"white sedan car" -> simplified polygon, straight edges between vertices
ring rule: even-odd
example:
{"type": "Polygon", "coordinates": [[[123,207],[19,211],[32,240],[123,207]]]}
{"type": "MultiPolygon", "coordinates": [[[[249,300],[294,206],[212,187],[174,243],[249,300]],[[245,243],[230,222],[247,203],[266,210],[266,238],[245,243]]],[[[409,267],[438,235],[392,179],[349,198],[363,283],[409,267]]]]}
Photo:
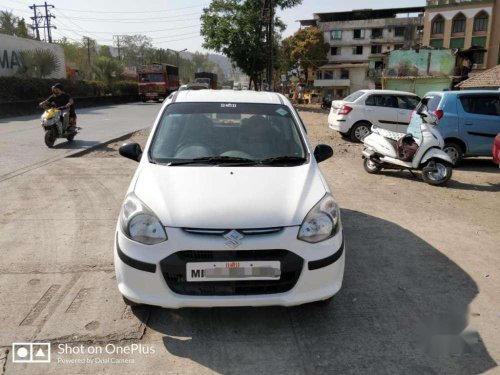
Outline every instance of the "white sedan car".
{"type": "Polygon", "coordinates": [[[317,164],[333,155],[330,146],[320,144],[313,150],[308,142],[304,125],[288,99],[276,93],[224,90],[185,90],[172,94],[162,106],[144,150],[137,144],[126,144],[119,149],[122,155],[139,162],[122,207],[116,230],[114,256],[118,287],[126,303],[158,305],[168,308],[230,306],[293,305],[329,299],[341,289],[344,267],[344,241],[339,208],[317,164]]]}
{"type": "Polygon", "coordinates": [[[361,142],[371,131],[372,125],[394,132],[405,133],[410,121],[411,114],[416,107],[420,100],[418,96],[409,92],[386,90],[358,90],[342,100],[333,101],[328,118],[329,127],[356,142],[361,142]]]}

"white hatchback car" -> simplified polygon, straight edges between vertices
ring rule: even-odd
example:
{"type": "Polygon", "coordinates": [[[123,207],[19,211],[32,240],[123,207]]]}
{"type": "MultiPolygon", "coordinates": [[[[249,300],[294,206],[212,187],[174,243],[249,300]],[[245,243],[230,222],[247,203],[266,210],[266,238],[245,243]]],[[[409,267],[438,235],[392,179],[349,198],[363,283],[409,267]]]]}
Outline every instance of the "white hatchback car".
{"type": "Polygon", "coordinates": [[[313,151],[307,139],[304,125],[288,99],[277,93],[225,90],[187,90],[172,94],[162,106],[144,150],[137,144],[127,144],[120,148],[121,155],[139,162],[122,207],[116,231],[114,256],[118,287],[126,303],[156,305],[170,308],[226,306],[294,305],[331,298],[341,287],[344,269],[344,241],[339,209],[317,164],[330,157],[333,151],[329,145],[318,145],[313,151]]]}
{"type": "Polygon", "coordinates": [[[421,99],[413,93],[408,92],[385,90],[361,90],[353,93],[342,100],[333,101],[328,118],[329,127],[341,133],[342,135],[350,137],[354,142],[359,142],[370,133],[372,125],[389,130],[394,132],[405,133],[410,121],[411,114],[421,99]]]}

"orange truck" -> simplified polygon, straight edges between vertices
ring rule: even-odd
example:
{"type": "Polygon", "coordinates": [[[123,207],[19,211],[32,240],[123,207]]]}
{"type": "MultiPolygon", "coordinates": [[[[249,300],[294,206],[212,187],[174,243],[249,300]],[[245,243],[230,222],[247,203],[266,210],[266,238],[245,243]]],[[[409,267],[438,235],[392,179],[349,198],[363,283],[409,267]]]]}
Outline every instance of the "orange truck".
{"type": "Polygon", "coordinates": [[[165,99],[170,93],[179,89],[179,78],[178,67],[176,66],[165,64],[151,64],[149,65],[145,65],[138,67],[137,71],[138,75],[138,90],[140,98],[144,102],[151,100],[159,101],[165,99]]]}

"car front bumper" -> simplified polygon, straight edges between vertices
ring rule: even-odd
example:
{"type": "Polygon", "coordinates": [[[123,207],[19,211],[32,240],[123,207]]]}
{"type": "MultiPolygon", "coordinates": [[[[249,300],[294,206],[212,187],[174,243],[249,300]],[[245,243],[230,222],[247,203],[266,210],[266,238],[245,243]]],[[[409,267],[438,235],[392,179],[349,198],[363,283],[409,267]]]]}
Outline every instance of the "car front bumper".
{"type": "MultiPolygon", "coordinates": [[[[230,252],[224,244],[226,240],[221,236],[193,234],[178,228],[166,228],[169,240],[156,245],[143,245],[129,239],[118,230],[116,235],[114,255],[116,276],[120,293],[133,302],[170,308],[232,306],[257,306],[274,305],[291,306],[326,299],[337,293],[341,288],[345,263],[344,240],[341,229],[334,237],[316,244],[310,244],[296,239],[299,227],[287,227],[277,233],[245,236],[240,247],[234,251],[255,254],[277,251],[286,252],[291,257],[302,261],[292,285],[288,290],[281,292],[272,292],[273,288],[267,288],[264,294],[240,294],[220,295],[180,294],[172,290],[172,279],[167,273],[165,265],[173,255],[188,251],[207,254],[213,252],[230,252]]],[[[236,285],[242,286],[249,281],[237,281],[236,285]]],[[[216,286],[217,281],[211,281],[209,286],[216,286]]],[[[191,287],[196,283],[183,281],[191,287]]],[[[207,289],[199,288],[202,292],[207,289]]],[[[180,267],[185,267],[183,263],[180,267]]]]}

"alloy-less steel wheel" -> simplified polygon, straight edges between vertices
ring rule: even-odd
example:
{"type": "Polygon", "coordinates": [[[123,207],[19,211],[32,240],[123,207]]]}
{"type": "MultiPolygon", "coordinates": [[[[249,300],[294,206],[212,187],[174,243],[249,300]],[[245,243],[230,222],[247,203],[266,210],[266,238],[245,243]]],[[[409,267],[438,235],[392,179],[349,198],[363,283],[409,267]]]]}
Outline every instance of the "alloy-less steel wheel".
{"type": "Polygon", "coordinates": [[[371,174],[373,174],[377,173],[381,170],[380,166],[371,160],[364,157],[363,164],[365,171],[371,174]]]}
{"type": "Polygon", "coordinates": [[[57,135],[55,130],[47,130],[45,133],[45,138],[44,136],[45,143],[47,147],[52,148],[57,138],[57,135]]]}
{"type": "Polygon", "coordinates": [[[443,151],[447,153],[450,157],[455,165],[458,165],[462,158],[464,153],[464,151],[460,145],[456,143],[452,142],[446,142],[445,147],[444,145],[443,151]]]}
{"type": "Polygon", "coordinates": [[[350,132],[350,136],[352,141],[361,143],[365,137],[369,135],[371,132],[371,127],[369,123],[365,122],[359,122],[352,128],[350,132]]]}
{"type": "Polygon", "coordinates": [[[452,166],[445,162],[438,159],[430,159],[422,169],[422,177],[425,182],[431,185],[441,185],[447,182],[451,178],[452,174],[452,166]]]}

